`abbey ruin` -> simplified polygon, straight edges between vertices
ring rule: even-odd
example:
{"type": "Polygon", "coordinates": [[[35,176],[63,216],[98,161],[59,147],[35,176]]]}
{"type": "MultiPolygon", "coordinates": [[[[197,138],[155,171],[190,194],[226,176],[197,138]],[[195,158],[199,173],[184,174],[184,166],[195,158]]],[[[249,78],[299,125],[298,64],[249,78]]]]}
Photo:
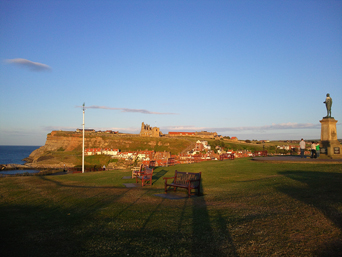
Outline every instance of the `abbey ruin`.
{"type": "Polygon", "coordinates": [[[143,137],[159,137],[164,136],[171,137],[190,136],[194,137],[207,138],[218,138],[221,136],[218,136],[216,132],[209,132],[205,131],[197,132],[168,132],[168,134],[163,134],[158,127],[152,127],[149,125],[142,122],[140,134],[139,135],[143,137]]]}
{"type": "Polygon", "coordinates": [[[157,127],[151,127],[150,125],[146,124],[143,123],[145,122],[142,122],[140,134],[140,136],[147,137],[160,137],[161,135],[160,129],[157,127]]]}

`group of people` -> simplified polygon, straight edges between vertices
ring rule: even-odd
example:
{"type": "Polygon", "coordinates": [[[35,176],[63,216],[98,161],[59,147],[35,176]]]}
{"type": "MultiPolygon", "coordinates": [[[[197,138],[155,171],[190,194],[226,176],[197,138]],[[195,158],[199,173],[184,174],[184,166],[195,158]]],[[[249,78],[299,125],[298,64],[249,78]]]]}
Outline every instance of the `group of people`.
{"type": "MultiPolygon", "coordinates": [[[[320,147],[319,143],[312,142],[311,147],[311,157],[309,158],[315,158],[319,157],[320,153],[320,147]]],[[[322,103],[325,103],[327,111],[327,116],[324,118],[332,118],[331,116],[332,98],[331,98],[329,93],[327,94],[326,95],[326,100],[322,103]]],[[[303,138],[302,138],[299,144],[300,146],[300,148],[301,158],[305,158],[304,153],[306,148],[306,144],[303,138]]]]}
{"type": "MultiPolygon", "coordinates": [[[[320,147],[319,143],[316,143],[312,141],[311,148],[311,154],[310,158],[315,158],[319,157],[320,153],[320,147]]],[[[302,138],[299,144],[300,146],[301,158],[304,158],[304,153],[306,148],[306,144],[303,138],[302,138]]]]}
{"type": "Polygon", "coordinates": [[[311,157],[309,158],[315,158],[319,157],[320,151],[320,147],[318,143],[312,142],[311,147],[311,157]]]}

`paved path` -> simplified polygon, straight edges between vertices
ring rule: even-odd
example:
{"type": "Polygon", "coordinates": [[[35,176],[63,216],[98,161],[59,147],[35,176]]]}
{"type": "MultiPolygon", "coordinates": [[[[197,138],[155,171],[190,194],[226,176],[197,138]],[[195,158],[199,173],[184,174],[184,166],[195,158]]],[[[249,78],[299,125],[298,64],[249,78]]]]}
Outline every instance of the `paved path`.
{"type": "Polygon", "coordinates": [[[307,156],[306,158],[302,158],[299,156],[270,156],[266,157],[255,157],[251,160],[258,161],[266,162],[283,163],[310,163],[314,164],[316,163],[323,164],[321,163],[334,164],[342,164],[342,159],[324,159],[316,158],[318,159],[311,158],[307,156]]]}

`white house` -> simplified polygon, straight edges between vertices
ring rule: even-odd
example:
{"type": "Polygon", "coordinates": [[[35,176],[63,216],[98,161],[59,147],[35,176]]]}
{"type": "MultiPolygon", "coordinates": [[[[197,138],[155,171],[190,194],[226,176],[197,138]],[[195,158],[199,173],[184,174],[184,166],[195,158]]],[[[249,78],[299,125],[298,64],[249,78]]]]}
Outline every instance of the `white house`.
{"type": "Polygon", "coordinates": [[[103,150],[102,148],[102,153],[105,155],[113,155],[111,156],[116,155],[118,154],[120,150],[118,149],[114,149],[104,148],[103,150]]]}

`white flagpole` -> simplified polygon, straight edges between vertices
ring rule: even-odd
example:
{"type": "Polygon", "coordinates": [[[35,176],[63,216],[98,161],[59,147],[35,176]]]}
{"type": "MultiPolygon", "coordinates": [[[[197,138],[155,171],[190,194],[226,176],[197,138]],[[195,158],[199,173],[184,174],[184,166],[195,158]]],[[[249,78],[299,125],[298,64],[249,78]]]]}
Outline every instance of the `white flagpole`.
{"type": "Polygon", "coordinates": [[[82,151],[82,173],[84,173],[84,141],[85,143],[84,139],[85,135],[85,130],[84,128],[85,124],[84,120],[85,108],[85,102],[83,105],[83,125],[82,123],[83,127],[83,136],[82,151]]]}

